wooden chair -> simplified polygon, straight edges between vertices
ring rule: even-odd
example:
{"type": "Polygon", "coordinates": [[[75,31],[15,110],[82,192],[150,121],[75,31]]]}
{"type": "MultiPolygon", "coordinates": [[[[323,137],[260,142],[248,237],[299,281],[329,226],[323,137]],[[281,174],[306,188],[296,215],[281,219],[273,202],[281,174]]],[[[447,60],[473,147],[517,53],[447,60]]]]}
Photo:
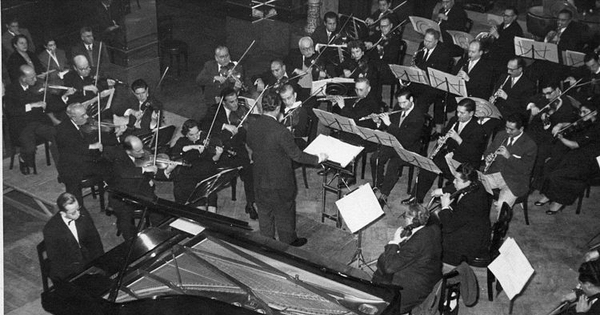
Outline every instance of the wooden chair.
{"type": "MultiPolygon", "coordinates": [[[[50,156],[49,145],[50,145],[48,141],[40,138],[36,137],[36,145],[42,144],[43,143],[44,145],[46,157],[46,162],[47,166],[51,166],[50,156]]],[[[14,166],[14,164],[15,156],[17,152],[16,148],[20,147],[18,143],[16,142],[11,141],[11,156],[10,160],[9,169],[12,170],[14,166]]],[[[33,168],[33,174],[37,174],[37,169],[35,159],[34,157],[33,163],[34,164],[30,166],[33,168]]],[[[10,138],[13,139],[12,135],[10,138]]]]}
{"type": "Polygon", "coordinates": [[[580,214],[581,212],[582,203],[584,195],[589,199],[591,187],[594,186],[600,186],[600,176],[599,176],[586,180],[586,187],[584,191],[582,191],[578,198],[578,201],[576,210],[576,214],[580,214]]]}
{"type": "Polygon", "coordinates": [[[187,72],[188,66],[189,47],[187,43],[181,40],[173,39],[173,17],[165,17],[159,21],[158,33],[159,33],[160,61],[167,55],[169,56],[169,66],[172,68],[174,56],[177,62],[177,75],[180,76],[181,71],[180,66],[181,56],[183,56],[185,63],[185,69],[187,72]]]}
{"type": "MultiPolygon", "coordinates": [[[[512,209],[508,204],[504,203],[502,206],[498,221],[493,225],[489,252],[483,257],[479,257],[475,258],[471,261],[467,261],[468,265],[475,267],[486,268],[495,258],[499,256],[499,250],[506,236],[513,213],[512,209]]],[[[494,275],[488,268],[487,271],[487,283],[488,297],[489,301],[493,301],[493,284],[496,280],[494,275]]],[[[512,314],[513,303],[511,299],[509,314],[512,314]]],[[[501,288],[498,282],[496,286],[498,293],[501,292],[501,288]]]]}
{"type": "Polygon", "coordinates": [[[41,276],[42,276],[43,290],[45,292],[49,290],[49,282],[50,276],[49,278],[50,272],[50,261],[48,257],[46,248],[45,241],[41,241],[36,247],[40,266],[41,276]]]}
{"type": "Polygon", "coordinates": [[[98,195],[100,206],[100,212],[103,212],[105,210],[104,185],[105,184],[101,176],[90,176],[82,179],[81,184],[81,189],[90,187],[91,191],[92,199],[96,199],[96,195],[98,195]]]}

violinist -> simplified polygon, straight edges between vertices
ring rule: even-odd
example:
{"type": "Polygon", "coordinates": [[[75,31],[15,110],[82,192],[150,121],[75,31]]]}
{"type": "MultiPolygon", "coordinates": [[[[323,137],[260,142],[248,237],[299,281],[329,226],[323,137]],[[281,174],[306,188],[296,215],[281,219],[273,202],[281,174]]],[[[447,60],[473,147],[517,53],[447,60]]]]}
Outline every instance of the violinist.
{"type": "Polygon", "coordinates": [[[4,99],[4,107],[8,122],[8,128],[11,139],[14,143],[18,143],[20,147],[19,163],[21,173],[25,175],[29,175],[29,169],[34,163],[36,148],[36,137],[40,137],[51,142],[51,149],[52,155],[56,162],[58,155],[54,143],[56,131],[49,117],[45,113],[48,103],[43,101],[43,91],[42,93],[34,88],[37,81],[36,73],[33,67],[26,65],[22,65],[19,69],[18,81],[12,83],[7,87],[4,99]]]}
{"type": "Polygon", "coordinates": [[[576,98],[579,99],[591,100],[592,98],[600,96],[600,59],[597,53],[593,52],[585,54],[584,58],[585,66],[578,68],[573,71],[572,75],[564,80],[572,85],[576,83],[576,79],[582,78],[582,85],[576,88],[576,98]]]}
{"type": "Polygon", "coordinates": [[[65,74],[63,81],[65,86],[70,88],[63,95],[62,97],[66,104],[77,103],[81,103],[97,97],[99,92],[102,98],[109,96],[110,92],[108,89],[114,86],[116,82],[111,79],[100,79],[97,83],[92,72],[92,68],[87,58],[83,55],[75,55],[73,58],[73,69],[65,74]]]}
{"type": "Polygon", "coordinates": [[[135,98],[129,98],[119,106],[115,106],[113,110],[114,115],[123,116],[129,119],[127,126],[127,130],[124,134],[125,136],[131,134],[139,136],[150,133],[153,130],[159,126],[158,120],[164,105],[152,95],[150,93],[148,85],[143,79],[136,79],[131,85],[131,90],[135,98]]]}
{"type": "Polygon", "coordinates": [[[545,214],[553,215],[564,209],[565,205],[571,205],[583,191],[587,185],[586,180],[595,176],[600,172],[596,160],[596,156],[600,155],[600,129],[597,117],[597,105],[591,102],[581,104],[579,111],[580,119],[575,123],[571,124],[569,130],[561,131],[568,123],[559,123],[553,129],[553,133],[558,140],[553,149],[550,157],[544,166],[544,180],[541,191],[542,198],[534,204],[540,206],[550,202],[549,208],[545,214]],[[564,134],[570,130],[571,134],[564,134]]]}
{"type": "Polygon", "coordinates": [[[369,58],[366,54],[366,45],[361,41],[356,40],[349,43],[348,47],[351,53],[351,58],[347,59],[341,64],[339,73],[342,73],[344,78],[351,78],[355,79],[360,78],[366,78],[369,80],[372,91],[372,95],[377,101],[381,101],[381,87],[379,81],[379,73],[376,66],[369,58]]]}
{"type": "MultiPolygon", "coordinates": [[[[161,180],[167,180],[176,166],[173,164],[165,169],[159,169],[156,165],[151,163],[151,157],[147,151],[144,151],[144,146],[141,140],[137,136],[131,135],[125,138],[121,146],[117,146],[112,150],[106,150],[105,155],[111,162],[114,173],[113,183],[108,186],[111,188],[138,197],[154,199],[156,196],[154,191],[155,187],[154,179],[161,180]]],[[[137,234],[137,230],[134,224],[134,215],[135,206],[128,203],[111,194],[109,201],[113,208],[117,218],[117,228],[122,234],[125,240],[129,240],[137,234]]],[[[149,216],[151,224],[157,224],[163,217],[153,212],[150,212],[149,216]]]]}
{"type": "Polygon", "coordinates": [[[82,179],[92,176],[100,176],[104,181],[109,182],[111,177],[112,170],[109,162],[103,159],[101,155],[105,146],[113,146],[118,144],[116,133],[104,134],[101,141],[97,140],[97,132],[86,132],[84,127],[89,127],[89,117],[84,106],[78,103],[69,104],[66,111],[68,118],[62,121],[56,128],[56,143],[60,157],[56,166],[59,174],[60,181],[65,185],[66,191],[74,195],[81,206],[84,206],[81,189],[81,183],[82,179]]]}
{"type": "Polygon", "coordinates": [[[262,92],[267,85],[271,87],[275,90],[279,90],[284,84],[290,84],[297,85],[297,79],[290,81],[290,77],[288,76],[286,66],[281,59],[273,59],[270,64],[270,71],[263,74],[254,81],[254,85],[256,86],[258,92],[262,92]]]}
{"type": "Polygon", "coordinates": [[[561,91],[556,80],[550,80],[542,85],[542,94],[532,98],[526,107],[531,112],[531,119],[526,131],[536,143],[538,148],[538,151],[532,175],[533,179],[532,184],[534,189],[540,189],[543,179],[543,170],[545,162],[550,156],[555,142],[552,134],[552,130],[558,123],[569,123],[577,120],[577,110],[573,105],[570,98],[565,95],[561,95],[561,91]]]}
{"type": "Polygon", "coordinates": [[[283,125],[291,131],[294,136],[294,139],[299,148],[303,149],[307,146],[307,142],[303,138],[309,136],[309,118],[308,109],[303,105],[301,101],[297,101],[297,94],[291,84],[286,84],[279,90],[279,94],[283,103],[281,115],[283,125]]]}
{"type": "Polygon", "coordinates": [[[581,264],[578,271],[579,272],[577,289],[575,289],[564,297],[564,302],[556,309],[549,314],[556,315],[595,314],[600,314],[600,260],[595,260],[593,261],[588,261],[581,264]]]}
{"type": "Polygon", "coordinates": [[[390,23],[396,25],[399,23],[398,17],[395,12],[392,11],[392,0],[378,0],[378,9],[365,19],[365,23],[369,26],[374,28],[375,34],[377,31],[381,31],[381,27],[380,23],[383,18],[389,19],[390,23]]]}
{"type": "Polygon", "coordinates": [[[202,70],[196,78],[197,84],[204,87],[204,97],[207,104],[212,104],[219,101],[220,92],[226,87],[232,87],[238,90],[242,88],[243,82],[235,77],[232,71],[233,69],[237,73],[244,73],[242,65],[235,66],[235,69],[230,65],[231,59],[228,48],[224,46],[218,46],[215,50],[215,59],[207,61],[204,65],[202,70]]]}
{"type": "MultiPolygon", "coordinates": [[[[330,77],[335,76],[335,67],[332,65],[326,66],[326,59],[315,52],[313,40],[309,37],[302,37],[298,43],[299,49],[290,51],[290,53],[285,60],[286,68],[291,70],[291,76],[298,76],[297,86],[295,88],[300,100],[306,100],[311,93],[312,86],[312,82],[330,77]]],[[[311,108],[313,108],[317,105],[316,101],[309,101],[306,105],[311,108]]]]}
{"type": "Polygon", "coordinates": [[[201,130],[207,132],[209,139],[216,139],[222,143],[224,150],[228,153],[220,158],[217,166],[224,168],[242,167],[239,173],[244,185],[246,200],[245,210],[253,220],[257,218],[256,210],[254,206],[255,200],[255,194],[254,194],[252,166],[246,144],[246,128],[244,125],[240,126],[241,120],[245,117],[248,112],[248,108],[239,104],[238,95],[235,89],[228,87],[221,92],[222,101],[212,106],[200,123],[201,130]]]}
{"type": "MultiPolygon", "coordinates": [[[[312,34],[311,37],[315,45],[319,44],[326,45],[339,45],[343,44],[342,38],[340,34],[339,19],[337,13],[329,11],[324,16],[324,21],[323,25],[318,26],[312,34]]],[[[343,60],[344,56],[341,48],[332,48],[324,48],[325,50],[322,55],[323,60],[326,61],[326,67],[335,66],[339,65],[343,60]],[[340,59],[340,54],[342,58],[340,59]]]]}
{"type": "Polygon", "coordinates": [[[441,209],[435,211],[440,220],[442,228],[442,260],[444,264],[444,270],[451,271],[463,261],[471,262],[474,258],[484,256],[488,251],[491,233],[490,212],[492,199],[483,186],[479,181],[477,171],[469,164],[465,163],[457,166],[452,184],[442,188],[435,189],[430,195],[434,198],[440,198],[441,209]]]}
{"type": "Polygon", "coordinates": [[[389,82],[397,80],[389,68],[389,64],[397,64],[402,62],[398,60],[401,46],[401,38],[397,31],[391,31],[396,25],[392,23],[390,18],[387,16],[381,19],[379,23],[380,31],[375,33],[365,41],[365,46],[368,52],[369,59],[379,62],[377,62],[382,82],[389,82]]]}
{"type": "MultiPolygon", "coordinates": [[[[184,205],[194,191],[197,184],[203,180],[217,173],[217,164],[223,152],[222,146],[212,146],[212,149],[205,145],[201,137],[201,133],[198,122],[192,119],[188,119],[182,126],[181,133],[185,136],[178,139],[172,149],[172,155],[185,161],[191,164],[191,168],[187,168],[183,169],[179,167],[174,170],[172,178],[174,183],[173,192],[175,201],[184,205]]],[[[216,214],[217,206],[217,194],[213,193],[208,196],[208,211],[216,214]]]]}

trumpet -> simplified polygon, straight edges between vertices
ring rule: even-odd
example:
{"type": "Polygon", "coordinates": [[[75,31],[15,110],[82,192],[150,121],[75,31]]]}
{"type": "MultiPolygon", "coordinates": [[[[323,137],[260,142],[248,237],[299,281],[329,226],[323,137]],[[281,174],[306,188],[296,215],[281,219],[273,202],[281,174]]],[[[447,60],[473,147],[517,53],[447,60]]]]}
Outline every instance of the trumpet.
{"type": "Polygon", "coordinates": [[[448,131],[438,142],[436,146],[428,158],[433,159],[445,145],[447,141],[450,137],[450,133],[452,129],[453,130],[458,122],[455,122],[448,131]]]}
{"type": "Polygon", "coordinates": [[[511,77],[512,76],[508,75],[504,82],[500,86],[492,96],[491,95],[490,102],[493,106],[494,105],[498,97],[499,92],[503,89],[504,86],[508,81],[511,77]]]}
{"type": "MultiPolygon", "coordinates": [[[[402,112],[404,110],[395,110],[397,111],[388,112],[377,114],[376,115],[376,116],[381,117],[384,115],[390,115],[402,112]]],[[[361,121],[367,120],[371,118],[371,115],[367,115],[367,116],[362,117],[358,120],[361,121]]]]}
{"type": "Polygon", "coordinates": [[[485,174],[489,169],[494,162],[498,154],[497,151],[498,149],[506,144],[506,141],[510,138],[507,138],[503,140],[498,148],[495,152],[491,154],[492,156],[492,158],[488,160],[486,158],[485,165],[483,172],[485,174]]]}
{"type": "MultiPolygon", "coordinates": [[[[334,99],[334,98],[339,95],[326,95],[325,97],[317,98],[317,101],[330,101],[334,99]]],[[[359,98],[358,96],[341,96],[342,99],[354,99],[359,98]]]]}

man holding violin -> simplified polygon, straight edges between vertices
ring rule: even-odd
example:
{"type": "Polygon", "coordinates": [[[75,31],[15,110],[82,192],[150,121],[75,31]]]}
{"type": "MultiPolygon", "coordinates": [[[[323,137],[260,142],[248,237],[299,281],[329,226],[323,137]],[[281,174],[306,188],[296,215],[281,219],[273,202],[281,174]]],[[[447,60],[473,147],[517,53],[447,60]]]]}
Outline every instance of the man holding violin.
{"type": "Polygon", "coordinates": [[[123,106],[115,106],[112,112],[116,115],[128,118],[127,131],[123,134],[126,135],[133,134],[138,136],[147,134],[159,126],[158,118],[163,108],[163,104],[152,95],[150,94],[148,84],[142,79],[136,79],[131,85],[131,90],[135,98],[128,98],[126,102],[123,102],[123,106]]]}
{"type": "Polygon", "coordinates": [[[69,104],[66,111],[68,118],[62,121],[56,128],[56,143],[60,157],[57,166],[60,181],[64,184],[67,192],[75,196],[79,204],[83,206],[83,198],[81,190],[81,181],[85,178],[92,176],[99,176],[108,183],[112,175],[110,163],[101,157],[105,145],[110,146],[118,145],[117,137],[123,132],[123,129],[117,130],[116,133],[104,133],[102,139],[97,139],[97,127],[90,123],[85,107],[79,103],[69,104]]]}
{"type": "MultiPolygon", "coordinates": [[[[227,86],[233,87],[238,90],[242,88],[242,81],[238,80],[233,76],[231,63],[232,64],[228,48],[224,46],[218,46],[215,50],[215,60],[210,60],[205,63],[199,75],[197,76],[196,81],[199,85],[204,87],[204,96],[207,105],[219,101],[218,97],[222,89],[227,86]]],[[[242,65],[237,65],[234,72],[243,73],[242,65]]]]}
{"type": "Polygon", "coordinates": [[[114,86],[116,82],[113,79],[97,80],[91,75],[92,68],[87,58],[83,55],[77,55],[73,57],[73,69],[66,74],[65,75],[63,81],[64,86],[69,88],[62,97],[64,102],[68,104],[75,103],[82,103],[91,99],[96,98],[99,92],[102,99],[110,94],[108,89],[114,86]]]}
{"type": "Polygon", "coordinates": [[[210,108],[200,124],[200,129],[208,133],[207,138],[218,140],[223,146],[227,154],[219,159],[218,167],[225,168],[229,168],[242,167],[239,173],[244,185],[246,200],[245,212],[249,214],[251,219],[255,220],[257,216],[254,206],[255,200],[252,166],[246,146],[246,129],[242,124],[242,120],[248,113],[248,108],[238,103],[238,95],[235,89],[231,87],[226,87],[221,93],[222,100],[210,108]]]}

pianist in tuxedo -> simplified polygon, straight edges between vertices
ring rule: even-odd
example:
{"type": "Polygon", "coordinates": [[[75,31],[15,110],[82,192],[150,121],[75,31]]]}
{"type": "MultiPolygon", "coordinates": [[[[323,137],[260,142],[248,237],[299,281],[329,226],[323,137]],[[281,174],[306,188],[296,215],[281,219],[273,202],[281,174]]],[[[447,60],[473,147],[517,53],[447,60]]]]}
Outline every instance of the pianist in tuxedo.
{"type": "Polygon", "coordinates": [[[88,211],[84,208],[80,206],[75,196],[66,192],[60,195],[57,199],[58,212],[45,224],[43,231],[43,235],[48,257],[50,261],[50,277],[55,284],[66,279],[71,275],[75,274],[83,270],[86,264],[104,254],[103,245],[100,236],[88,211]]]}

